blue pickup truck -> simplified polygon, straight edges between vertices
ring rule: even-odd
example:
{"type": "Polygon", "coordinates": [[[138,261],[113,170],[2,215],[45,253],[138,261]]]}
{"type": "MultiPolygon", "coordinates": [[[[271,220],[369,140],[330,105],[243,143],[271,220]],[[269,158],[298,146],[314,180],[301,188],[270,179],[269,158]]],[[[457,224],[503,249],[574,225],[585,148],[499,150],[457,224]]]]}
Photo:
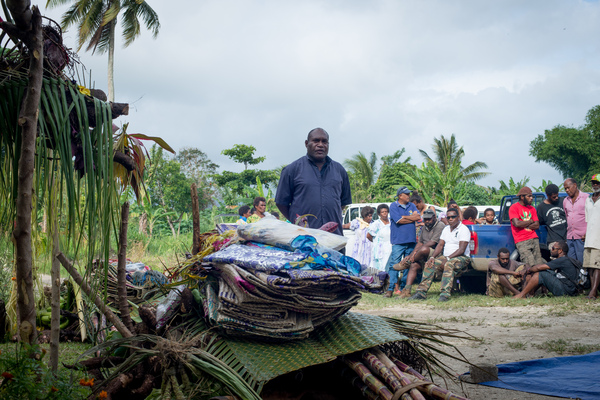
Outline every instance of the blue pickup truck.
{"type": "MultiPolygon", "coordinates": [[[[511,230],[511,225],[509,215],[509,209],[511,205],[518,201],[518,196],[512,195],[503,197],[498,218],[499,225],[467,225],[471,232],[470,250],[471,254],[471,266],[467,272],[458,279],[461,289],[467,292],[478,293],[485,293],[486,287],[485,282],[489,260],[497,257],[498,250],[503,247],[508,248],[511,252],[511,258],[515,260],[519,260],[519,255],[516,249],[511,230]]],[[[546,244],[547,231],[545,225],[541,225],[536,232],[539,238],[541,251],[544,258],[548,259],[550,254],[546,244]]],[[[533,193],[534,198],[532,205],[536,208],[547,196],[543,193],[533,193]]],[[[567,195],[564,193],[559,193],[560,198],[567,195]]]]}

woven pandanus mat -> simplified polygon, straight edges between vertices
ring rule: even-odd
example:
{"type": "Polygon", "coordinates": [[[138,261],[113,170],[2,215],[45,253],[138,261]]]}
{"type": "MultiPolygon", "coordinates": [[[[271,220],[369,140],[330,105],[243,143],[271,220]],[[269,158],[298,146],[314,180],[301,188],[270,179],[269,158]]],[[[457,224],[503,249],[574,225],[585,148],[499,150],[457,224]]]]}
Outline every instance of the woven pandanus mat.
{"type": "Polygon", "coordinates": [[[290,342],[263,342],[252,340],[223,338],[216,346],[221,348],[217,353],[211,352],[233,368],[251,385],[260,391],[263,385],[270,380],[286,373],[310,366],[328,362],[341,355],[352,353],[375,346],[387,343],[406,340],[405,336],[399,333],[383,318],[376,316],[349,312],[333,321],[323,325],[312,332],[307,339],[290,342]]]}

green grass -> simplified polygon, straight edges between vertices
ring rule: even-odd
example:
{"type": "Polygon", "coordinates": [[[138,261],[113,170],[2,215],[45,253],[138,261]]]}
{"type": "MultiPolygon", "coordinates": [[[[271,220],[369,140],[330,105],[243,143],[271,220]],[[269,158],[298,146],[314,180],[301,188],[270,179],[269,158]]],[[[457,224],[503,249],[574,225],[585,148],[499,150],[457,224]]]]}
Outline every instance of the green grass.
{"type": "MultiPolygon", "coordinates": [[[[93,347],[91,343],[61,342],[59,346],[59,357],[58,372],[67,374],[74,370],[66,369],[63,364],[74,364],[83,353],[93,347]]],[[[10,357],[16,354],[18,343],[12,342],[7,343],[0,343],[0,350],[3,357],[10,357]]],[[[40,348],[45,349],[46,353],[44,359],[47,363],[49,359],[50,344],[40,344],[40,348]]],[[[87,375],[85,373],[78,371],[74,371],[78,379],[87,375]]]]}
{"type": "Polygon", "coordinates": [[[550,324],[546,324],[536,321],[532,322],[526,321],[518,321],[516,325],[517,326],[527,329],[528,328],[546,328],[551,326],[550,324]]]}
{"type": "Polygon", "coordinates": [[[556,353],[560,355],[565,354],[586,354],[600,350],[600,344],[596,344],[590,345],[586,344],[574,343],[574,339],[564,339],[560,338],[558,339],[554,339],[548,340],[540,344],[536,344],[535,347],[545,351],[552,352],[556,353]]]}
{"type": "Polygon", "coordinates": [[[526,349],[527,345],[526,343],[522,342],[508,342],[506,343],[509,348],[516,350],[522,350],[526,349]]]}

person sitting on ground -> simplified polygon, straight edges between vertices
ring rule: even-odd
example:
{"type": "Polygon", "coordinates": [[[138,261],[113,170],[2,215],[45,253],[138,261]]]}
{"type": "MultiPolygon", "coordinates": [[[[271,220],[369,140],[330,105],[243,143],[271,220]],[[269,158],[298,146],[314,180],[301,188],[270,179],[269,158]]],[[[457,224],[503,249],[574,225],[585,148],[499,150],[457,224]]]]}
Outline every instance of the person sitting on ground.
{"type": "Polygon", "coordinates": [[[467,225],[472,225],[477,224],[477,220],[478,212],[477,208],[473,206],[469,206],[464,210],[462,224],[467,225]]]}
{"type": "Polygon", "coordinates": [[[448,209],[446,217],[450,224],[445,227],[441,234],[440,239],[431,258],[426,262],[423,272],[423,278],[415,293],[409,300],[426,300],[426,294],[430,288],[437,269],[443,270],[441,285],[441,292],[438,301],[442,302],[450,299],[451,291],[455,278],[459,276],[466,271],[470,262],[469,256],[470,252],[468,244],[469,244],[471,234],[468,228],[460,222],[458,210],[452,209],[448,209]]]}
{"type": "Polygon", "coordinates": [[[460,220],[462,220],[462,212],[454,199],[452,199],[448,202],[447,206],[447,210],[446,212],[443,212],[439,214],[439,219],[446,225],[450,224],[449,223],[446,217],[447,212],[449,210],[452,208],[457,210],[458,211],[460,220]]]}
{"type": "Polygon", "coordinates": [[[255,198],[253,203],[255,212],[254,210],[253,214],[248,218],[248,223],[256,222],[266,216],[270,215],[270,213],[266,211],[266,199],[263,197],[259,196],[255,198]]]}
{"type": "Polygon", "coordinates": [[[373,219],[373,215],[375,211],[372,207],[366,206],[361,209],[361,218],[356,218],[348,224],[343,225],[344,229],[350,229],[355,232],[355,239],[353,247],[347,255],[357,260],[364,267],[368,267],[371,262],[372,242],[368,238],[369,227],[373,219]]]}
{"type": "Polygon", "coordinates": [[[494,209],[490,208],[487,208],[484,212],[484,217],[482,221],[481,220],[481,224],[486,225],[498,225],[498,221],[496,219],[496,215],[494,209]]]}
{"type": "Polygon", "coordinates": [[[515,295],[520,293],[519,289],[522,287],[522,279],[525,268],[525,266],[515,261],[510,259],[510,251],[506,248],[501,248],[498,252],[497,258],[489,262],[486,282],[487,288],[487,294],[491,297],[499,298],[510,295],[515,295]]]}
{"type": "Polygon", "coordinates": [[[578,289],[576,283],[579,279],[579,269],[574,260],[567,256],[569,249],[568,244],[564,241],[557,241],[551,249],[551,254],[555,259],[544,264],[535,265],[526,271],[524,275],[525,279],[525,284],[521,293],[512,297],[516,299],[520,299],[534,293],[540,287],[544,287],[555,296],[574,296],[578,294],[578,289]]]}
{"type": "Polygon", "coordinates": [[[422,269],[426,261],[432,256],[439,241],[441,234],[445,227],[444,223],[437,219],[435,212],[430,209],[424,209],[422,217],[424,224],[422,231],[415,248],[409,256],[404,258],[395,268],[399,270],[404,270],[409,269],[408,273],[405,272],[406,276],[406,283],[399,296],[401,298],[407,298],[411,296],[411,292],[412,286],[417,279],[419,273],[422,269]]]}
{"type": "Polygon", "coordinates": [[[537,206],[537,213],[540,225],[547,225],[547,240],[548,248],[552,248],[553,243],[557,241],[566,241],[567,237],[567,221],[565,212],[563,208],[563,204],[564,198],[559,198],[559,189],[557,185],[549,184],[545,189],[546,199],[537,206]]]}
{"type": "Polygon", "coordinates": [[[517,195],[519,200],[510,206],[509,211],[509,216],[511,223],[511,229],[516,248],[519,252],[521,260],[530,265],[542,264],[544,260],[541,255],[538,237],[536,231],[539,227],[539,223],[536,209],[532,206],[533,198],[532,190],[528,187],[524,186],[519,191],[517,195]]]}
{"type": "Polygon", "coordinates": [[[240,216],[240,217],[236,222],[237,225],[243,225],[248,223],[247,218],[251,215],[250,208],[249,206],[245,205],[244,205],[239,208],[238,212],[240,216]]]}

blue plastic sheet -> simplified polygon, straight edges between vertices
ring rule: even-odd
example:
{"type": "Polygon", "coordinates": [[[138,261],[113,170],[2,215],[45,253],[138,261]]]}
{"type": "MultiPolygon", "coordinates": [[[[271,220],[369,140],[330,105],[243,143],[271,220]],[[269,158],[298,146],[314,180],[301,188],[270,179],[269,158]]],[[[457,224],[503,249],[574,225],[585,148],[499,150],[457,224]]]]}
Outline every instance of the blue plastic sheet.
{"type": "Polygon", "coordinates": [[[485,382],[480,384],[500,388],[560,397],[577,398],[584,400],[593,400],[600,399],[600,351],[585,355],[548,358],[503,364],[498,364],[498,381],[485,382]]]}

